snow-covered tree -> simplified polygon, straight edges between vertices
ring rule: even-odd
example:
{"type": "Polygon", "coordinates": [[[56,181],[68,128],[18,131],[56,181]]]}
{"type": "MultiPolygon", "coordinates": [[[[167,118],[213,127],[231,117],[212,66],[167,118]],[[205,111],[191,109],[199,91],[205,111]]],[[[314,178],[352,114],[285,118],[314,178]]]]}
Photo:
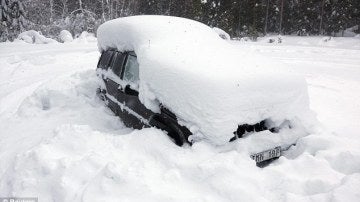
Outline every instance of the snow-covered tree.
{"type": "Polygon", "coordinates": [[[25,31],[25,28],[28,24],[27,20],[25,16],[25,11],[24,6],[22,1],[18,0],[1,0],[1,7],[0,11],[1,15],[1,30],[0,37],[1,41],[10,40],[12,40],[17,37],[17,35],[23,31],[25,31]]]}
{"type": "Polygon", "coordinates": [[[275,33],[292,34],[306,35],[311,34],[325,34],[329,35],[357,25],[360,27],[360,0],[354,0],[140,0],[18,0],[0,0],[0,41],[13,40],[24,29],[34,29],[49,37],[58,37],[60,30],[68,30],[74,35],[79,34],[83,31],[95,32],[99,24],[112,19],[131,15],[146,14],[178,16],[197,20],[213,27],[219,27],[234,36],[251,36],[255,38],[260,35],[268,33],[275,33]]]}
{"type": "Polygon", "coordinates": [[[355,5],[359,6],[359,3],[353,0],[334,0],[332,6],[331,15],[329,19],[330,21],[330,30],[335,33],[341,31],[343,32],[345,29],[353,26],[357,24],[354,21],[353,16],[356,17],[356,13],[355,9],[360,9],[359,7],[354,7],[355,5]]]}
{"type": "Polygon", "coordinates": [[[10,13],[9,8],[9,1],[7,0],[1,0],[0,9],[0,31],[1,29],[0,36],[0,41],[6,41],[8,38],[9,33],[8,29],[11,23],[10,13]]]}

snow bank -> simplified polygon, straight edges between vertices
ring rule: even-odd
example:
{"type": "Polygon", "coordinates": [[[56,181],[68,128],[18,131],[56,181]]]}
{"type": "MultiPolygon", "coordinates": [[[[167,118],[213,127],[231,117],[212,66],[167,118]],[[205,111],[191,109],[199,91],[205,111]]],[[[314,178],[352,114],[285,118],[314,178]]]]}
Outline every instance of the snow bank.
{"type": "Polygon", "coordinates": [[[268,36],[262,37],[261,38],[259,37],[257,41],[259,42],[266,43],[272,43],[279,44],[283,42],[283,37],[281,35],[275,36],[271,36],[272,35],[268,36]]]}
{"type": "Polygon", "coordinates": [[[231,38],[229,34],[223,30],[219,28],[215,27],[213,27],[213,30],[223,39],[227,40],[231,40],[231,38]]]}
{"type": "Polygon", "coordinates": [[[353,49],[354,40],[350,38],[336,39],[343,48],[318,46],[319,37],[305,37],[303,41],[316,45],[306,48],[295,43],[300,39],[285,40],[286,46],[256,42],[238,44],[236,47],[252,54],[258,52],[290,64],[294,72],[306,75],[309,87],[311,105],[327,130],[323,128],[301,139],[280,158],[267,167],[261,169],[255,166],[255,162],[250,159],[241,141],[232,142],[224,146],[216,147],[203,141],[197,142],[191,147],[178,147],[170,141],[164,132],[154,129],[134,130],[124,127],[120,119],[113,114],[96,96],[97,79],[94,70],[99,56],[95,43],[59,43],[36,46],[25,43],[0,43],[0,139],[0,196],[18,196],[39,197],[39,201],[63,201],[67,202],[94,201],[228,201],[317,201],[321,202],[334,201],[359,202],[360,172],[360,104],[360,68],[360,47],[353,49]]]}
{"type": "MultiPolygon", "coordinates": [[[[359,37],[353,36],[355,37],[343,37],[321,36],[300,36],[268,35],[263,37],[258,37],[256,44],[258,45],[275,46],[284,46],[284,48],[287,46],[296,46],[311,47],[309,48],[316,47],[333,47],[347,49],[351,48],[354,49],[360,49],[359,37]]],[[[241,43],[245,43],[254,44],[255,42],[247,39],[246,37],[235,40],[233,40],[230,42],[234,44],[241,43]]],[[[293,50],[288,50],[291,51],[293,50]]]]}
{"type": "Polygon", "coordinates": [[[97,40],[94,34],[92,33],[86,32],[88,31],[83,31],[79,36],[75,38],[74,42],[86,43],[90,43],[98,41],[97,40]]]}
{"type": "Polygon", "coordinates": [[[176,17],[156,16],[136,16],[116,19],[109,21],[100,26],[97,33],[98,39],[98,46],[100,51],[112,48],[116,48],[121,51],[134,50],[138,57],[140,68],[140,77],[139,96],[142,103],[149,108],[156,111],[153,106],[159,101],[176,114],[180,121],[192,131],[195,139],[206,139],[218,145],[227,143],[239,124],[254,124],[266,119],[270,119],[279,125],[286,119],[305,124],[306,120],[312,121],[310,114],[306,83],[304,79],[291,74],[291,69],[262,56],[255,54],[249,54],[245,51],[239,51],[220,38],[210,27],[195,21],[176,17]]]}
{"type": "Polygon", "coordinates": [[[59,40],[60,38],[61,42],[67,43],[65,42],[72,42],[73,40],[72,34],[67,30],[62,30],[59,35],[59,40]]]}
{"type": "Polygon", "coordinates": [[[340,37],[355,37],[357,34],[354,32],[359,29],[359,26],[357,25],[352,27],[351,27],[344,30],[342,30],[336,33],[335,36],[340,37]]]}
{"type": "Polygon", "coordinates": [[[53,43],[57,42],[56,40],[49,38],[47,38],[40,33],[34,30],[28,30],[30,31],[26,31],[19,34],[18,39],[25,41],[27,43],[44,44],[53,43]]]}

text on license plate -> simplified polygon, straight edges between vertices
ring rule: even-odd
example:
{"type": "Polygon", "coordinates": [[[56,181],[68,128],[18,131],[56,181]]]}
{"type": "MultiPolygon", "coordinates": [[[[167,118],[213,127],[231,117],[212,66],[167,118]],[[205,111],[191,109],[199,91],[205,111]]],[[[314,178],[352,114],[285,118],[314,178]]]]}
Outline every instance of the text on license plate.
{"type": "Polygon", "coordinates": [[[259,162],[265,161],[273,158],[279,157],[281,154],[281,147],[279,146],[280,147],[276,147],[272,149],[268,150],[255,154],[250,155],[250,157],[258,163],[259,162]]]}

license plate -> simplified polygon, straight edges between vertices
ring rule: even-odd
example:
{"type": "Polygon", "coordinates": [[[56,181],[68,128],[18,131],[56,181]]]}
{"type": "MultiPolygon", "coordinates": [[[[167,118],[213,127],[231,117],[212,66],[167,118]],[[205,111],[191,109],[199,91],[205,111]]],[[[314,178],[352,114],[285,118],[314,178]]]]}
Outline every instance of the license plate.
{"type": "Polygon", "coordinates": [[[281,148],[280,146],[278,147],[268,150],[255,154],[250,155],[250,157],[258,163],[264,161],[274,158],[279,157],[281,154],[281,148]]]}

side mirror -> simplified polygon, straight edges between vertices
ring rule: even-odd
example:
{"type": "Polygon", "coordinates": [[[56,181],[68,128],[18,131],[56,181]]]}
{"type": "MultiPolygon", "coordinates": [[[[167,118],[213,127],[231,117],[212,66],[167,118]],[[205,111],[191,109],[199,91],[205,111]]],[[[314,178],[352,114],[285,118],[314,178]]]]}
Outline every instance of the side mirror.
{"type": "Polygon", "coordinates": [[[138,91],[134,90],[129,86],[131,85],[126,85],[125,90],[124,88],[124,93],[129,95],[138,96],[139,92],[138,94],[138,91]]]}

